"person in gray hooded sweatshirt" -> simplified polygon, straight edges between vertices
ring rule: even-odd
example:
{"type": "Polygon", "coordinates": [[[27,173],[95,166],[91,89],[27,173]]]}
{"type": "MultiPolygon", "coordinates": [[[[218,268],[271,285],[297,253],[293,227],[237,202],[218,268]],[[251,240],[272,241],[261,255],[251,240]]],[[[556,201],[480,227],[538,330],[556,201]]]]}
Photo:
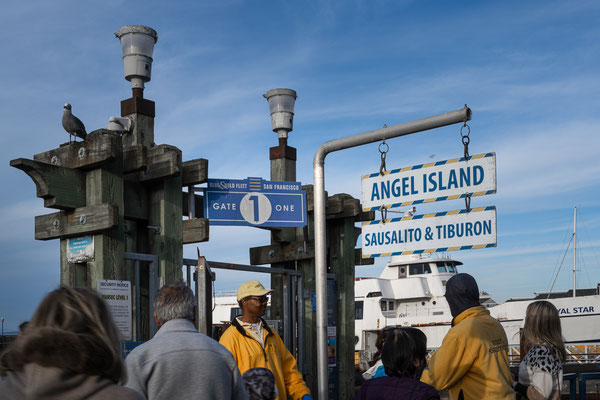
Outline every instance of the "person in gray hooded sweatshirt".
{"type": "Polygon", "coordinates": [[[514,399],[515,395],[512,389],[508,357],[508,341],[504,330],[499,322],[490,315],[489,311],[479,304],[479,290],[475,280],[470,274],[460,273],[448,279],[445,296],[453,316],[452,327],[444,338],[441,346],[433,355],[429,363],[429,369],[424,371],[421,380],[439,390],[448,389],[451,398],[455,400],[498,399],[514,399]]]}

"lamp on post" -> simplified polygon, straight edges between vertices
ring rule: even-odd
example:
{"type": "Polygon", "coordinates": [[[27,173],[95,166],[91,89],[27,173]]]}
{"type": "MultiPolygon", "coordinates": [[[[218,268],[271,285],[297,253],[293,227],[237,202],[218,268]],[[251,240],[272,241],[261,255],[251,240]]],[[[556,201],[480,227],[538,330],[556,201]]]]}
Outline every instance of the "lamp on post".
{"type": "Polygon", "coordinates": [[[287,139],[289,132],[293,130],[294,107],[297,96],[296,92],[291,89],[283,89],[272,89],[262,96],[267,99],[269,106],[273,131],[277,133],[279,139],[287,139]]]}
{"type": "Polygon", "coordinates": [[[121,42],[124,67],[125,79],[131,82],[133,97],[143,97],[144,83],[150,81],[151,74],[152,58],[154,45],[157,41],[158,37],[157,32],[153,29],[149,27],[141,25],[128,25],[121,28],[115,35],[121,42]]]}
{"type": "Polygon", "coordinates": [[[269,149],[269,157],[271,161],[271,180],[276,181],[296,181],[296,149],[287,145],[288,133],[293,130],[294,105],[297,98],[296,90],[279,88],[270,90],[262,96],[268,100],[272,125],[272,130],[277,133],[279,144],[269,149]]]}

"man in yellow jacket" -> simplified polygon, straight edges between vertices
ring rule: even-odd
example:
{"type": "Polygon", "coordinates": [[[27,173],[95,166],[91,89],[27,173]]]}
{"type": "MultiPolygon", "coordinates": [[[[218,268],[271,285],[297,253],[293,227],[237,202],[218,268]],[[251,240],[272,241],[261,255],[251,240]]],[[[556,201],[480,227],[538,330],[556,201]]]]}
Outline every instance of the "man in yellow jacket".
{"type": "Polygon", "coordinates": [[[310,391],[304,382],[301,374],[297,369],[296,360],[284,345],[279,335],[271,330],[261,317],[265,315],[268,299],[267,295],[274,291],[266,288],[257,281],[250,281],[242,284],[238,290],[237,300],[242,310],[242,315],[233,319],[231,325],[223,334],[220,339],[220,343],[230,351],[238,365],[241,374],[252,368],[267,368],[273,373],[278,394],[277,400],[286,400],[288,396],[295,400],[311,400],[310,391]]]}
{"type": "Polygon", "coordinates": [[[508,359],[508,341],[504,330],[499,322],[490,315],[489,311],[479,304],[479,292],[477,284],[473,277],[468,274],[461,273],[454,276],[447,281],[445,297],[449,304],[453,318],[452,327],[443,340],[441,347],[435,352],[429,362],[428,370],[424,371],[421,380],[439,390],[448,389],[451,398],[455,400],[496,399],[515,399],[508,359]]]}

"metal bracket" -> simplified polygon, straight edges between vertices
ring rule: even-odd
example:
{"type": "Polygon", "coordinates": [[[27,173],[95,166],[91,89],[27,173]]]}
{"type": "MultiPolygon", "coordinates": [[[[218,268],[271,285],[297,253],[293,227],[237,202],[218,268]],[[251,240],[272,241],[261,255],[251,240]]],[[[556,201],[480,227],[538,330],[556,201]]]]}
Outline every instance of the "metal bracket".
{"type": "Polygon", "coordinates": [[[153,230],[155,234],[159,234],[163,231],[162,230],[160,225],[155,225],[157,226],[147,226],[148,229],[153,230]]]}

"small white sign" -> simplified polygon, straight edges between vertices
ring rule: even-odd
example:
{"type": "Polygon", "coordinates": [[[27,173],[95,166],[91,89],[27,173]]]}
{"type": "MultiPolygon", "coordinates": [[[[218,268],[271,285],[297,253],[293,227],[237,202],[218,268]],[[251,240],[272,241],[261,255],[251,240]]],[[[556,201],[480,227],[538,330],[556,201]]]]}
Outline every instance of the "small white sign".
{"type": "Polygon", "coordinates": [[[86,262],[94,260],[94,245],[93,236],[85,236],[83,237],[69,238],[67,242],[67,261],[70,263],[79,263],[86,262]]]}
{"type": "Polygon", "coordinates": [[[472,196],[478,196],[496,193],[496,157],[494,152],[470,156],[469,159],[461,158],[436,162],[397,169],[386,172],[382,175],[377,173],[362,176],[362,204],[365,211],[377,210],[383,207],[389,208],[462,198],[468,194],[472,196]]]}
{"type": "Polygon", "coordinates": [[[123,340],[129,341],[132,340],[132,310],[131,283],[128,281],[112,280],[97,280],[97,290],[101,297],[105,300],[112,315],[113,319],[121,334],[123,340]]]}
{"type": "Polygon", "coordinates": [[[396,255],[413,254],[495,247],[497,242],[496,221],[496,209],[493,205],[488,207],[474,208],[468,213],[464,210],[460,210],[419,215],[385,220],[385,224],[381,221],[364,222],[362,226],[362,250],[363,258],[384,257],[396,255]]]}

